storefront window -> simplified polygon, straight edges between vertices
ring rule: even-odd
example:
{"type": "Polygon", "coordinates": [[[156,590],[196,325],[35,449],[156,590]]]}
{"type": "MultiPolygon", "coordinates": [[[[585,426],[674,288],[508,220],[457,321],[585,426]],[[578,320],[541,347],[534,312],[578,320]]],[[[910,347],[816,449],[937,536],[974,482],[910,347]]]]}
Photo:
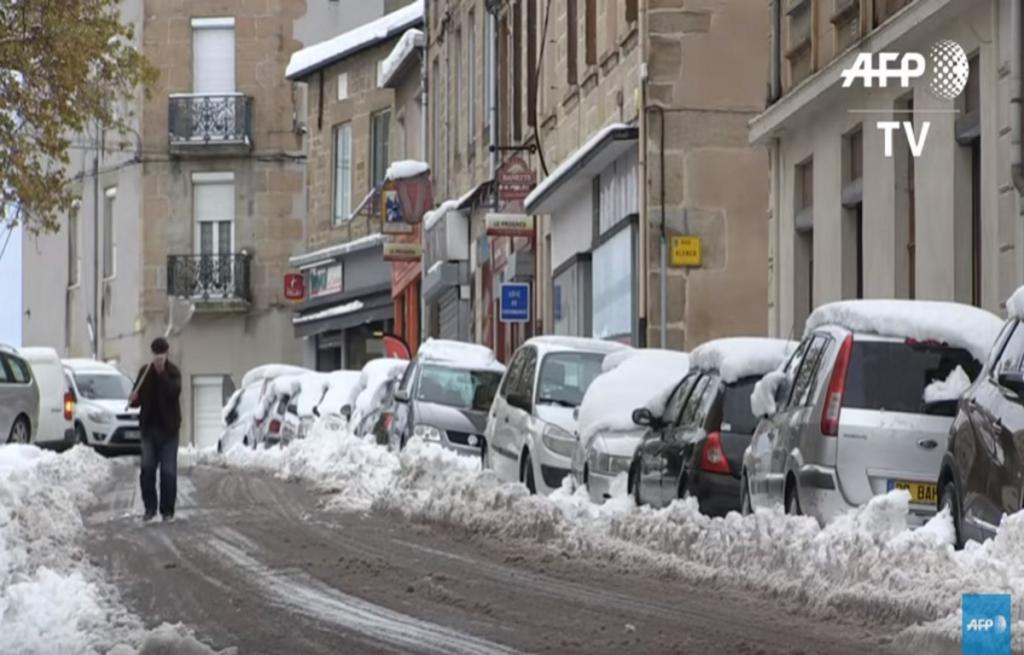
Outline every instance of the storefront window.
{"type": "Polygon", "coordinates": [[[339,292],[343,289],[343,284],[342,263],[321,266],[311,269],[308,273],[308,281],[309,295],[313,298],[339,292]]]}
{"type": "Polygon", "coordinates": [[[626,228],[620,230],[597,247],[592,253],[593,271],[593,337],[634,343],[636,310],[634,306],[635,272],[635,262],[633,242],[633,226],[629,223],[626,228]]]}
{"type": "Polygon", "coordinates": [[[590,281],[591,273],[590,261],[578,257],[567,266],[563,265],[553,276],[552,296],[554,319],[554,334],[572,336],[590,336],[590,281]]]}

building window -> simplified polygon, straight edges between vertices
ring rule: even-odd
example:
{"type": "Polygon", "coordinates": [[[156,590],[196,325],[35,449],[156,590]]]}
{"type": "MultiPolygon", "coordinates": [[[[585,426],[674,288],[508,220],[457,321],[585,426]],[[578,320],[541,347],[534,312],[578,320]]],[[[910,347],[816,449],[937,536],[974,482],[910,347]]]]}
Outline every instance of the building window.
{"type": "MultiPolygon", "coordinates": [[[[197,255],[216,258],[230,255],[233,251],[235,203],[234,175],[230,173],[212,173],[192,174],[193,194],[197,255]]],[[[230,266],[214,266],[219,272],[226,275],[230,274],[230,266]]],[[[228,281],[221,280],[222,285],[228,281]]]]}
{"type": "Polygon", "coordinates": [[[538,23],[537,0],[527,0],[527,101],[527,126],[536,127],[537,123],[537,91],[539,82],[537,64],[537,35],[539,30],[538,23]]]}
{"type": "MultiPolygon", "coordinates": [[[[896,296],[913,300],[916,296],[916,286],[915,271],[916,264],[915,221],[915,180],[914,161],[908,141],[904,139],[901,146],[895,150],[895,223],[897,241],[895,250],[897,275],[896,284],[896,296]]],[[[913,91],[895,102],[894,108],[895,120],[909,120],[914,114],[913,91]]]]}
{"type": "Polygon", "coordinates": [[[982,300],[982,278],[981,213],[982,181],[981,173],[982,159],[982,144],[980,132],[980,120],[981,110],[979,56],[975,53],[969,60],[970,72],[966,88],[959,100],[961,115],[956,121],[956,138],[961,147],[961,154],[958,166],[959,176],[964,182],[957,184],[957,193],[967,195],[965,203],[957,199],[954,211],[955,223],[954,229],[957,299],[980,307],[982,300]]]}
{"type": "Polygon", "coordinates": [[[522,3],[518,2],[513,6],[512,63],[512,113],[513,139],[517,144],[522,138],[522,108],[523,103],[522,90],[522,60],[523,56],[522,37],[523,28],[522,9],[522,3]]]}
{"type": "Polygon", "coordinates": [[[858,40],[860,36],[860,0],[833,0],[832,15],[830,19],[834,29],[836,52],[842,52],[858,40]]]}
{"type": "Polygon", "coordinates": [[[794,235],[794,315],[793,334],[802,334],[804,323],[812,310],[814,301],[814,246],[813,229],[814,225],[813,214],[813,159],[809,159],[796,166],[794,179],[794,235]]]}
{"type": "Polygon", "coordinates": [[[116,202],[117,187],[110,187],[105,190],[103,208],[103,275],[105,279],[113,278],[116,273],[115,265],[116,255],[116,243],[114,214],[116,202]]]}
{"type": "Polygon", "coordinates": [[[843,214],[842,235],[842,293],[844,298],[864,298],[863,183],[862,176],[863,148],[863,133],[860,126],[843,137],[843,162],[842,167],[843,183],[842,196],[843,214]]]}
{"type": "Polygon", "coordinates": [[[576,85],[578,81],[577,61],[578,41],[578,15],[577,0],[567,0],[567,37],[566,41],[567,45],[567,83],[570,85],[576,85]]]}
{"type": "Polygon", "coordinates": [[[813,63],[811,59],[813,32],[811,21],[812,17],[811,0],[789,0],[787,10],[788,17],[787,26],[788,34],[787,47],[785,55],[789,63],[790,77],[790,84],[795,85],[807,77],[813,70],[813,63]]]}
{"type": "Polygon", "coordinates": [[[455,155],[457,158],[462,144],[461,137],[462,123],[460,114],[462,113],[464,105],[463,57],[462,38],[462,34],[461,27],[455,31],[454,41],[455,59],[454,92],[454,100],[453,104],[455,110],[450,118],[454,125],[454,143],[455,155]]]}
{"type": "Polygon", "coordinates": [[[634,291],[636,285],[635,244],[633,222],[625,223],[618,229],[602,237],[603,242],[594,249],[592,255],[592,331],[595,338],[614,340],[636,346],[636,295],[634,291]]]}
{"type": "Polygon", "coordinates": [[[193,92],[197,94],[224,94],[236,92],[235,71],[235,44],[234,17],[225,18],[197,18],[192,20],[193,46],[193,92]]]}
{"type": "Polygon", "coordinates": [[[333,223],[338,224],[348,220],[352,212],[352,150],[351,123],[345,123],[334,127],[334,200],[333,223]]]}
{"type": "Polygon", "coordinates": [[[588,255],[579,255],[556,269],[552,275],[552,299],[554,334],[570,336],[591,336],[591,303],[591,263],[588,255]]]}
{"type": "Polygon", "coordinates": [[[597,0],[585,0],[585,65],[592,66],[597,64],[597,0]]]}
{"type": "Polygon", "coordinates": [[[389,144],[390,110],[382,110],[371,115],[371,139],[370,150],[372,177],[371,181],[374,188],[379,187],[384,180],[389,162],[389,144]]]}
{"type": "Polygon", "coordinates": [[[475,147],[477,123],[477,96],[476,57],[477,51],[475,14],[471,11],[468,17],[468,53],[467,68],[468,72],[467,85],[467,156],[472,157],[475,147]]]}
{"type": "Polygon", "coordinates": [[[638,0],[625,0],[625,17],[627,22],[632,23],[636,22],[638,18],[638,0]]]}
{"type": "Polygon", "coordinates": [[[67,264],[68,268],[68,287],[76,287],[79,283],[79,265],[78,258],[79,230],[79,217],[80,203],[76,200],[72,204],[68,217],[68,260],[67,264]]]}
{"type": "Polygon", "coordinates": [[[340,73],[337,77],[337,92],[336,96],[338,101],[345,100],[348,96],[348,77],[347,73],[340,73]]]}

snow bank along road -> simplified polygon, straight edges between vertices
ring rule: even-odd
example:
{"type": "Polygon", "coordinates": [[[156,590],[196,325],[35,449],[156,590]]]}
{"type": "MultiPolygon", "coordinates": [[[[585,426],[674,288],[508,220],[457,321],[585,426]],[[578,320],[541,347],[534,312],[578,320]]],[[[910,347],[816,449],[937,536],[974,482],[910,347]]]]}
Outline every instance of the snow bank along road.
{"type": "MultiPolygon", "coordinates": [[[[294,457],[279,452],[243,453],[247,466],[225,468],[186,464],[180,467],[178,518],[176,523],[140,526],[134,517],[141,512],[134,468],[121,464],[85,519],[88,556],[120,590],[124,603],[151,624],[182,622],[213,648],[237,647],[239,653],[799,653],[884,653],[887,632],[876,620],[854,625],[837,616],[828,621],[807,616],[794,601],[761,598],[711,579],[696,583],[665,568],[599,556],[581,558],[547,542],[543,522],[523,520],[517,528],[522,538],[509,539],[491,530],[457,529],[454,522],[407,516],[379,498],[372,506],[355,511],[361,491],[324,506],[329,496],[309,486],[250,469],[271,469],[289,459],[290,478],[303,466],[294,457]]],[[[360,472],[334,488],[373,490],[373,473],[394,456],[358,447],[330,460],[316,459],[339,474],[358,459],[360,472]]]]}

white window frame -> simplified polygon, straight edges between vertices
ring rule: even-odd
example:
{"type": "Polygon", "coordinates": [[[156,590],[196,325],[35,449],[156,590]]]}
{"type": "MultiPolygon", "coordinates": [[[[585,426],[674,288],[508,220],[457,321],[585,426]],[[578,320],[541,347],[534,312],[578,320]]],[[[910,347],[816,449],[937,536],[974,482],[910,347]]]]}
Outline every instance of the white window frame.
{"type": "MultiPolygon", "coordinates": [[[[234,172],[203,172],[192,174],[193,197],[192,204],[193,239],[193,255],[201,255],[201,222],[220,222],[218,221],[201,221],[196,215],[196,198],[195,187],[207,184],[219,184],[224,185],[231,184],[234,191],[234,172]]],[[[236,234],[236,217],[232,215],[224,219],[230,221],[230,248],[226,251],[230,254],[235,252],[236,234]]],[[[215,248],[215,254],[221,252],[215,248]]],[[[218,234],[215,229],[214,234],[218,234]]]]}
{"type": "Polygon", "coordinates": [[[103,217],[104,237],[104,249],[102,255],[101,269],[104,275],[102,280],[107,281],[115,279],[117,274],[116,208],[117,185],[104,188],[103,217]],[[106,269],[106,249],[108,240],[110,244],[110,270],[108,275],[106,269]]]}
{"type": "Polygon", "coordinates": [[[352,149],[352,123],[350,121],[335,125],[332,131],[332,164],[331,168],[332,174],[332,225],[342,225],[349,221],[352,213],[353,169],[352,149]],[[343,206],[339,208],[339,201],[338,196],[340,180],[339,151],[339,134],[343,129],[348,133],[347,144],[348,174],[346,182],[346,194],[343,206]]]}
{"type": "Polygon", "coordinates": [[[338,101],[342,101],[348,99],[348,75],[346,71],[338,74],[336,82],[337,88],[337,95],[336,96],[338,101]]]}

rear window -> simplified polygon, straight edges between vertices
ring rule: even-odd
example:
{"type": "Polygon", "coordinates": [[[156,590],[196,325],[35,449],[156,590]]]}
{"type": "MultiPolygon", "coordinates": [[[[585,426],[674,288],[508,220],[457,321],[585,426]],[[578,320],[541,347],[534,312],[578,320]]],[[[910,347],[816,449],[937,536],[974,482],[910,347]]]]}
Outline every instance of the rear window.
{"type": "Polygon", "coordinates": [[[722,406],[722,423],[721,427],[723,431],[742,434],[753,434],[759,419],[752,414],[750,398],[758,378],[754,377],[742,379],[732,384],[726,386],[722,406]]]}
{"type": "Polygon", "coordinates": [[[923,399],[925,387],[933,381],[945,379],[959,365],[973,381],[980,371],[980,365],[966,350],[938,345],[910,344],[894,342],[866,342],[854,341],[843,398],[843,407],[922,414],[935,413],[952,416],[955,411],[954,402],[927,409],[923,399]]]}

